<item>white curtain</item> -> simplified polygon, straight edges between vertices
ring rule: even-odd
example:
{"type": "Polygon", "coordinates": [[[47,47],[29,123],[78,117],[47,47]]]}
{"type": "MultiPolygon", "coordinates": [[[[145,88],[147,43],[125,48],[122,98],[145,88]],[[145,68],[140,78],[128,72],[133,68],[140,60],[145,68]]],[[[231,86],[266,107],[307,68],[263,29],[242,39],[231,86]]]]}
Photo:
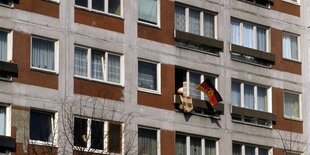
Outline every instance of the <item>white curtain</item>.
{"type": "Polygon", "coordinates": [[[210,14],[204,13],[204,36],[211,38],[214,38],[214,16],[210,14]]]}
{"type": "Polygon", "coordinates": [[[233,44],[240,45],[240,22],[233,20],[231,22],[231,43],[233,44]]]}
{"type": "Polygon", "coordinates": [[[249,24],[244,23],[243,28],[243,46],[251,48],[253,48],[253,26],[249,24]]]}
{"type": "Polygon", "coordinates": [[[109,82],[120,83],[120,56],[112,55],[109,54],[108,57],[108,80],[109,82]]]}
{"type": "Polygon", "coordinates": [[[189,85],[190,89],[190,93],[191,97],[197,99],[201,99],[201,91],[200,91],[196,89],[197,87],[200,83],[200,74],[192,73],[190,73],[190,80],[189,78],[190,83],[189,85]]]}
{"type": "Polygon", "coordinates": [[[241,107],[241,100],[240,83],[235,81],[232,81],[231,88],[232,89],[231,92],[231,97],[232,105],[235,106],[241,107]]]}
{"type": "Polygon", "coordinates": [[[150,130],[144,129],[139,129],[138,132],[138,155],[146,155],[144,154],[151,155],[157,155],[157,131],[150,130]]]}
{"type": "Polygon", "coordinates": [[[5,107],[1,107],[0,105],[0,135],[5,135],[6,133],[6,108],[5,107]]]}
{"type": "Polygon", "coordinates": [[[138,64],[138,85],[139,87],[148,89],[157,90],[157,73],[156,64],[152,64],[150,63],[139,61],[138,64]]]}
{"type": "Polygon", "coordinates": [[[52,41],[45,40],[36,38],[32,38],[32,66],[44,69],[53,70],[55,69],[55,53],[54,48],[55,50],[54,44],[56,44],[52,41]]]}
{"type": "Polygon", "coordinates": [[[190,9],[189,12],[189,32],[195,34],[200,35],[200,12],[195,10],[190,9]]]}
{"type": "Polygon", "coordinates": [[[103,68],[104,60],[104,54],[100,52],[92,51],[91,58],[91,77],[95,79],[104,80],[104,75],[103,77],[104,70],[103,72],[104,66],[103,68]]]}
{"type": "Polygon", "coordinates": [[[176,135],[176,145],[175,149],[176,155],[186,155],[186,136],[180,135],[176,135]]]}
{"type": "Polygon", "coordinates": [[[244,106],[245,108],[254,109],[254,86],[252,85],[244,84],[244,106]]]}
{"type": "Polygon", "coordinates": [[[0,31],[0,61],[7,61],[7,33],[5,32],[0,31]]]}
{"type": "Polygon", "coordinates": [[[105,6],[104,1],[106,0],[92,0],[92,9],[98,10],[104,12],[105,10],[105,6]]]}
{"type": "Polygon", "coordinates": [[[87,77],[87,49],[76,47],[75,48],[74,66],[74,71],[75,75],[77,75],[87,77]]]}
{"type": "Polygon", "coordinates": [[[266,40],[267,42],[266,29],[264,28],[257,27],[257,49],[261,51],[266,51],[267,49],[266,40]]]}
{"type": "Polygon", "coordinates": [[[284,96],[285,102],[284,100],[285,104],[284,106],[285,111],[285,115],[287,116],[291,116],[297,118],[301,117],[300,116],[299,109],[299,96],[298,94],[294,94],[285,92],[284,96]]]}
{"type": "Polygon", "coordinates": [[[121,4],[120,0],[109,0],[108,3],[109,4],[108,8],[108,12],[113,14],[120,15],[121,11],[121,4]]]}
{"type": "Polygon", "coordinates": [[[242,146],[239,144],[233,144],[233,155],[241,155],[242,153],[242,146]]]}
{"type": "Polygon", "coordinates": [[[157,0],[139,0],[138,12],[138,16],[139,20],[145,21],[153,23],[155,23],[156,25],[157,21],[157,0]]]}
{"type": "Polygon", "coordinates": [[[201,146],[201,139],[193,137],[191,137],[190,140],[190,155],[201,155],[201,149],[202,151],[201,146]]]}
{"type": "Polygon", "coordinates": [[[291,59],[295,59],[298,60],[298,40],[297,36],[292,35],[285,33],[283,33],[283,57],[291,59]]]}
{"type": "Polygon", "coordinates": [[[266,88],[258,87],[257,88],[257,106],[258,110],[263,111],[267,111],[267,90],[266,88]]]}
{"type": "Polygon", "coordinates": [[[245,149],[245,154],[248,155],[255,155],[255,147],[250,146],[246,146],[245,149]]]}
{"type": "Polygon", "coordinates": [[[216,141],[212,140],[205,140],[205,155],[216,155],[216,141]]]}
{"type": "Polygon", "coordinates": [[[176,6],[175,9],[175,28],[176,30],[185,31],[185,8],[180,6],[176,6]]]}

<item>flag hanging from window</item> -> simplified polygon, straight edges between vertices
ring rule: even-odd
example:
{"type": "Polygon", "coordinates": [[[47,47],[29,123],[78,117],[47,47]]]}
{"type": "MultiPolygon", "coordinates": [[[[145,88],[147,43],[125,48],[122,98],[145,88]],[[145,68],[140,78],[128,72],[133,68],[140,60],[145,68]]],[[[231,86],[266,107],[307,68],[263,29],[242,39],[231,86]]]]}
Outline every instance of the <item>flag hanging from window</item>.
{"type": "Polygon", "coordinates": [[[218,103],[219,102],[224,100],[222,98],[216,89],[215,88],[211,81],[209,79],[205,79],[205,81],[200,84],[196,89],[201,91],[205,93],[204,94],[208,97],[209,101],[212,106],[213,107],[217,105],[218,103]]]}

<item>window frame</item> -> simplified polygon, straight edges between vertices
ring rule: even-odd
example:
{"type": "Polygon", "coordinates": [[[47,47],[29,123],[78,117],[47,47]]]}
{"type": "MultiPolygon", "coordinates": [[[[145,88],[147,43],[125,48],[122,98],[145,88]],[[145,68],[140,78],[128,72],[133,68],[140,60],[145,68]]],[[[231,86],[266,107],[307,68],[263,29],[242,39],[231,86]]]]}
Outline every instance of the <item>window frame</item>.
{"type": "Polygon", "coordinates": [[[285,59],[298,62],[301,62],[301,56],[300,41],[300,35],[293,33],[285,31],[283,31],[282,34],[282,58],[285,59]],[[296,59],[285,57],[284,56],[284,45],[283,40],[284,34],[291,36],[293,36],[297,38],[297,50],[298,58],[296,59]]]}
{"type": "Polygon", "coordinates": [[[11,105],[5,104],[0,103],[0,107],[6,108],[5,109],[5,114],[6,112],[5,117],[6,121],[5,122],[6,127],[5,128],[5,134],[2,136],[6,136],[10,137],[11,135],[11,127],[12,117],[11,113],[12,113],[11,105]]]}
{"type": "Polygon", "coordinates": [[[302,121],[303,120],[302,113],[302,94],[297,92],[286,90],[284,90],[283,93],[283,112],[284,118],[292,120],[302,121]],[[298,103],[299,105],[298,104],[299,108],[298,106],[299,110],[299,117],[295,117],[286,115],[285,112],[285,93],[294,94],[294,95],[298,95],[298,101],[299,101],[298,103]]]}
{"type": "MultiPolygon", "coordinates": [[[[86,76],[77,75],[74,73],[74,77],[85,79],[92,81],[100,82],[115,85],[124,86],[124,55],[114,53],[104,50],[88,47],[80,45],[74,45],[74,59],[75,57],[75,48],[77,48],[86,49],[87,51],[87,76],[85,77],[86,76]],[[103,80],[92,78],[91,71],[92,71],[92,67],[91,62],[92,64],[91,58],[92,54],[92,50],[96,50],[96,51],[101,53],[104,55],[103,70],[103,80]],[[108,81],[108,56],[110,55],[119,56],[120,60],[120,83],[112,82],[108,81]]],[[[75,66],[72,71],[75,72],[75,66]]]]}
{"type": "MultiPolygon", "coordinates": [[[[160,129],[152,128],[153,127],[142,126],[138,125],[138,130],[137,134],[139,131],[139,129],[149,130],[156,131],[156,136],[157,144],[156,142],[157,146],[157,155],[161,155],[161,133],[160,129]]],[[[139,148],[139,143],[138,146],[138,153],[140,149],[139,148]]],[[[138,140],[139,138],[139,133],[138,135],[138,140]]]]}
{"type": "Polygon", "coordinates": [[[162,0],[156,0],[157,2],[157,23],[155,24],[150,22],[144,21],[139,20],[139,0],[138,1],[137,5],[138,4],[137,8],[138,6],[138,12],[137,10],[138,14],[138,23],[141,24],[142,24],[154,27],[161,28],[161,3],[160,1],[162,0]]]}
{"type": "Polygon", "coordinates": [[[3,32],[7,33],[7,52],[6,50],[7,54],[7,57],[6,62],[9,62],[13,60],[13,55],[12,57],[13,53],[12,55],[13,51],[13,31],[11,30],[6,29],[2,28],[0,28],[0,31],[3,32]]]}
{"type": "MultiPolygon", "coordinates": [[[[271,155],[273,154],[272,151],[273,153],[272,149],[273,151],[272,147],[263,146],[251,144],[247,144],[239,142],[237,142],[233,141],[232,145],[237,144],[237,145],[241,145],[241,155],[246,155],[246,154],[245,150],[246,146],[254,147],[255,149],[255,155],[259,155],[259,149],[267,149],[268,151],[268,155],[271,154],[271,155]]],[[[233,151],[233,145],[232,147],[232,153],[233,151]]]]}
{"type": "Polygon", "coordinates": [[[29,113],[29,144],[42,145],[52,145],[53,147],[57,147],[58,145],[57,136],[58,138],[58,113],[50,111],[38,109],[32,108],[29,113]],[[47,114],[51,116],[51,122],[52,132],[51,134],[53,135],[52,140],[51,142],[47,141],[36,140],[32,140],[30,136],[30,126],[31,120],[30,122],[31,112],[33,112],[33,111],[37,113],[47,114]]]}
{"type": "Polygon", "coordinates": [[[296,2],[292,0],[283,0],[281,1],[289,3],[300,6],[300,0],[297,0],[296,2]]]}
{"type": "Polygon", "coordinates": [[[232,34],[232,31],[231,26],[233,21],[238,22],[239,22],[239,37],[240,39],[238,44],[233,43],[231,37],[233,36],[230,36],[230,39],[231,44],[233,44],[241,46],[246,48],[250,48],[255,50],[262,51],[258,49],[257,40],[257,27],[262,28],[264,28],[266,31],[266,50],[261,52],[265,52],[270,53],[271,51],[271,41],[270,36],[271,38],[270,31],[270,27],[258,24],[251,22],[246,21],[235,18],[231,18],[230,23],[230,35],[233,35],[232,34]],[[252,37],[253,41],[252,46],[254,47],[246,47],[244,44],[244,35],[243,30],[244,26],[242,25],[247,24],[248,24],[252,26],[253,27],[252,34],[253,35],[252,37]]]}
{"type": "Polygon", "coordinates": [[[123,12],[124,8],[123,6],[124,2],[123,1],[125,0],[120,0],[120,15],[115,14],[111,13],[109,13],[108,8],[109,10],[108,4],[110,0],[104,0],[104,6],[105,4],[104,9],[106,11],[102,11],[98,10],[92,8],[92,0],[87,0],[87,2],[88,6],[86,7],[78,5],[75,4],[75,0],[74,3],[74,7],[86,10],[97,13],[104,14],[115,17],[124,18],[124,10],[123,12]]]}
{"type": "MultiPolygon", "coordinates": [[[[156,71],[157,75],[156,79],[157,84],[157,88],[156,90],[144,88],[143,87],[139,87],[139,84],[138,85],[137,83],[138,91],[140,91],[156,94],[161,94],[161,63],[153,61],[142,59],[138,58],[138,62],[137,67],[139,71],[139,61],[152,64],[155,65],[156,65],[156,71]]],[[[138,77],[139,72],[138,70],[137,78],[137,82],[139,83],[139,78],[138,77]]]]}
{"type": "Polygon", "coordinates": [[[36,35],[31,35],[30,48],[30,68],[36,70],[40,70],[46,72],[50,72],[56,74],[60,73],[59,72],[59,40],[54,39],[40,36],[36,35]],[[42,40],[49,41],[54,43],[54,70],[46,69],[32,66],[32,63],[33,59],[32,61],[33,50],[32,46],[33,38],[39,39],[42,40]]]}

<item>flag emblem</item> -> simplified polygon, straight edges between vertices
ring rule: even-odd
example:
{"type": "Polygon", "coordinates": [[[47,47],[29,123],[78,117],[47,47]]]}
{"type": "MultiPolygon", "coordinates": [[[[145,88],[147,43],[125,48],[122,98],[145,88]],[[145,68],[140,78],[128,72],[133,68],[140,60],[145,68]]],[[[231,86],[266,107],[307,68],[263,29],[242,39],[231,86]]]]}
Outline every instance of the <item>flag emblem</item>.
{"type": "Polygon", "coordinates": [[[216,106],[218,103],[219,102],[223,101],[222,98],[215,88],[211,81],[208,79],[207,79],[199,85],[196,89],[202,91],[207,96],[212,107],[216,106]]]}

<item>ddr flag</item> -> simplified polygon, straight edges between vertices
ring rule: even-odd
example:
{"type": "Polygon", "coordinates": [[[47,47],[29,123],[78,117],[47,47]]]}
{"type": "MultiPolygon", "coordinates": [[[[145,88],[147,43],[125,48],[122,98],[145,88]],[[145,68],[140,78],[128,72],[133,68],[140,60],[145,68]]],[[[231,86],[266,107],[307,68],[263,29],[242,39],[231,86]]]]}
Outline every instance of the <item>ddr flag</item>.
{"type": "Polygon", "coordinates": [[[205,93],[204,94],[209,98],[209,101],[212,106],[213,107],[217,105],[219,103],[217,102],[223,101],[222,98],[215,88],[211,81],[209,79],[205,79],[205,81],[200,84],[196,89],[201,91],[205,93]]]}

